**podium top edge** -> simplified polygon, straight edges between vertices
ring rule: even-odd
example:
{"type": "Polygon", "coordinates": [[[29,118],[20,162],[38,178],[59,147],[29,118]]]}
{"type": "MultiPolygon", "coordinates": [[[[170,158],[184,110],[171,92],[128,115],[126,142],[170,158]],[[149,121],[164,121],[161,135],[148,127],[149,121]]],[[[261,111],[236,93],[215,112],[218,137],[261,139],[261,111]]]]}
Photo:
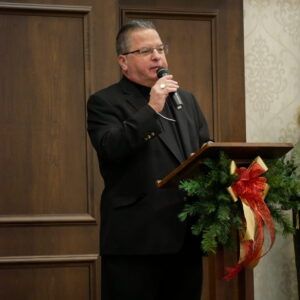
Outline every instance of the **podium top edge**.
{"type": "Polygon", "coordinates": [[[176,168],[162,179],[157,182],[157,187],[162,187],[175,180],[181,179],[185,177],[194,167],[198,167],[200,162],[204,159],[208,157],[216,157],[220,151],[224,151],[228,155],[230,159],[247,161],[250,163],[255,157],[260,156],[264,159],[274,159],[279,158],[283,156],[291,150],[295,146],[291,143],[259,143],[237,142],[209,142],[204,144],[194,153],[186,160],[183,162],[176,168]]]}
{"type": "Polygon", "coordinates": [[[251,146],[258,147],[283,147],[285,148],[294,147],[294,144],[292,143],[274,143],[268,142],[270,143],[258,142],[211,142],[203,144],[205,145],[209,145],[209,147],[218,147],[222,146],[239,147],[253,147],[251,146]]]}
{"type": "MultiPolygon", "coordinates": [[[[258,143],[254,142],[250,143],[246,142],[207,142],[202,145],[202,147],[197,150],[193,156],[206,155],[210,153],[214,153],[214,148],[221,151],[237,153],[237,151],[242,150],[245,154],[248,152],[253,154],[257,152],[258,155],[260,151],[265,154],[271,151],[273,151],[269,153],[277,154],[275,156],[281,156],[289,151],[295,146],[291,143],[258,143]]],[[[273,158],[276,158],[272,155],[270,156],[273,158]]],[[[269,154],[265,157],[268,158],[269,154]]]]}

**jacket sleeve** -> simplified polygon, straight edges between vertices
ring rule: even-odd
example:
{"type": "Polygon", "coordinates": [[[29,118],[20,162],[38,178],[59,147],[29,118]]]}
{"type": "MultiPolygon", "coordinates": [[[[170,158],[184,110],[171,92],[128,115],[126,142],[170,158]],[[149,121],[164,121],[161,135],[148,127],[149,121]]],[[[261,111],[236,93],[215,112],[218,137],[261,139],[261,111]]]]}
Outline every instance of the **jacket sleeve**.
{"type": "Polygon", "coordinates": [[[113,105],[106,99],[98,95],[94,94],[89,98],[87,107],[88,113],[88,130],[91,141],[101,159],[115,161],[124,159],[153,138],[157,136],[161,131],[160,127],[157,121],[157,115],[153,109],[147,104],[137,111],[129,113],[129,111],[113,105]]]}

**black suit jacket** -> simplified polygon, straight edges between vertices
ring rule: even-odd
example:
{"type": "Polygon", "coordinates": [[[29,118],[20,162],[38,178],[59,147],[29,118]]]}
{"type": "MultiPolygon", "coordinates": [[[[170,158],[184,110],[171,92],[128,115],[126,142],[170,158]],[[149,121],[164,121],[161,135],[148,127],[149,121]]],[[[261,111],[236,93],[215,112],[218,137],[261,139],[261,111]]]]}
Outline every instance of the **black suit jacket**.
{"type": "Polygon", "coordinates": [[[124,78],[119,82],[92,95],[88,101],[88,130],[92,143],[98,154],[100,171],[103,177],[105,185],[101,200],[101,230],[100,234],[101,254],[151,254],[174,253],[179,251],[183,244],[185,233],[185,224],[179,221],[178,214],[184,206],[182,192],[171,188],[159,189],[155,186],[156,179],[161,179],[175,168],[187,157],[209,139],[206,121],[193,95],[183,90],[178,91],[184,104],[183,109],[175,112],[178,130],[183,143],[184,157],[178,149],[174,140],[163,128],[163,123],[158,115],[147,103],[147,101],[135,84],[124,78]]]}

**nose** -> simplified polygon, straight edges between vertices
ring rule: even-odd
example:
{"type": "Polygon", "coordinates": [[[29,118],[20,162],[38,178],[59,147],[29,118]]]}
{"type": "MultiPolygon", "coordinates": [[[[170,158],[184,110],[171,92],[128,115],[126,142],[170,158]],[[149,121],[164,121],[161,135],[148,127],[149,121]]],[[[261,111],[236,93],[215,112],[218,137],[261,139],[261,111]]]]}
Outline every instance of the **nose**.
{"type": "Polygon", "coordinates": [[[152,59],[160,59],[161,58],[161,54],[159,53],[157,49],[153,49],[152,55],[152,59]]]}

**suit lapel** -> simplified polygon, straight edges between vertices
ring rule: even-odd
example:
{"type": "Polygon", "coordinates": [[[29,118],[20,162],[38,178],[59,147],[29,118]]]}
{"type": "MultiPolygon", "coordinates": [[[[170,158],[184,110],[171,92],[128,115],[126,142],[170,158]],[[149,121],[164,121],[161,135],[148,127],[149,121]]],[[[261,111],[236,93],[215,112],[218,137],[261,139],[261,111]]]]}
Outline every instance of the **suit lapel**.
{"type": "Polygon", "coordinates": [[[137,110],[141,109],[147,102],[147,98],[146,100],[145,98],[135,85],[135,84],[131,82],[127,79],[124,77],[123,77],[120,82],[121,86],[123,91],[126,96],[126,100],[129,104],[131,106],[137,110]]]}
{"type": "Polygon", "coordinates": [[[199,147],[198,143],[198,139],[196,130],[195,125],[196,124],[192,123],[193,119],[188,113],[187,109],[184,105],[181,110],[174,109],[174,112],[177,123],[177,126],[183,149],[185,155],[185,159],[186,159],[190,156],[192,152],[195,152],[198,148],[199,147]]]}
{"type": "MultiPolygon", "coordinates": [[[[188,115],[187,110],[185,106],[180,110],[175,109],[172,102],[171,104],[172,109],[176,122],[176,127],[182,147],[182,151],[181,152],[175,137],[171,127],[166,123],[171,122],[161,118],[160,119],[163,130],[159,137],[174,155],[178,160],[179,162],[183,162],[185,160],[189,157],[191,153],[197,149],[197,145],[194,145],[197,139],[195,135],[195,127],[191,122],[191,116],[188,115]]],[[[172,101],[171,97],[167,101],[173,102],[172,101]]]]}
{"type": "Polygon", "coordinates": [[[137,110],[141,109],[147,102],[145,98],[140,94],[134,94],[136,95],[130,94],[132,95],[127,95],[126,101],[130,104],[128,105],[130,105],[137,110]]]}
{"type": "Polygon", "coordinates": [[[161,125],[162,131],[159,135],[159,137],[165,145],[172,153],[180,163],[184,161],[185,159],[179,148],[177,144],[177,142],[172,131],[172,127],[168,126],[167,122],[171,122],[160,118],[159,120],[161,125]]]}

